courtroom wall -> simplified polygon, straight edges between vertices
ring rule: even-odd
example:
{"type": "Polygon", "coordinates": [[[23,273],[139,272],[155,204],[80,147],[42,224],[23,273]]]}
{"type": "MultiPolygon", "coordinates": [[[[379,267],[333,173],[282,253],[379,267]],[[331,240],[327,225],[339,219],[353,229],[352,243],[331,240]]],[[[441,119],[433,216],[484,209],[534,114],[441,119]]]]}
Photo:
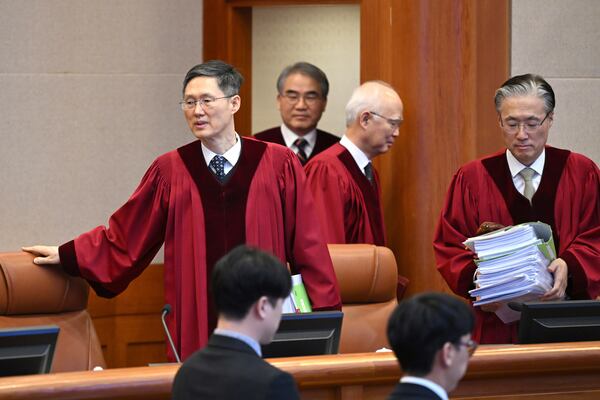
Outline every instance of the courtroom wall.
{"type": "Polygon", "coordinates": [[[0,166],[1,205],[0,210],[0,250],[14,250],[25,244],[42,243],[57,244],[97,225],[106,223],[108,216],[130,196],[154,157],[193,140],[179,108],[182,79],[188,68],[202,60],[202,0],[102,0],[0,0],[0,166]]]}
{"type": "Polygon", "coordinates": [[[252,129],[253,133],[281,124],[281,118],[276,106],[276,81],[279,74],[284,67],[299,61],[306,61],[315,64],[325,72],[330,83],[330,90],[327,107],[318,127],[341,136],[345,129],[344,108],[354,88],[360,84],[360,5],[335,5],[326,6],[253,7],[252,30],[253,47],[252,60],[252,129]]]}
{"type": "Polygon", "coordinates": [[[600,2],[596,0],[512,0],[512,61],[511,70],[513,75],[531,72],[538,73],[545,77],[554,88],[557,100],[554,123],[549,135],[549,143],[557,147],[566,148],[585,154],[600,165],[600,141],[598,137],[600,129],[600,29],[598,23],[600,19],[600,2]]]}

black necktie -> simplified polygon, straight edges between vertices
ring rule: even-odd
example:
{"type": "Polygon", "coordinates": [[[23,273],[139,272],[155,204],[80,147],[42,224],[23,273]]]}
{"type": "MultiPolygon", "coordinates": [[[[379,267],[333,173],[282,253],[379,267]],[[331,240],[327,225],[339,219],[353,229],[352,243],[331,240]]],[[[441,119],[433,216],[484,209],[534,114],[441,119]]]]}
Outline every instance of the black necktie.
{"type": "Polygon", "coordinates": [[[293,144],[298,148],[298,152],[296,153],[302,165],[305,165],[307,161],[307,155],[304,149],[308,144],[306,140],[302,138],[299,138],[295,140],[293,144]]]}
{"type": "Polygon", "coordinates": [[[210,161],[209,166],[214,174],[220,182],[224,182],[223,181],[225,177],[224,168],[225,159],[222,155],[217,155],[213,157],[214,158],[210,161]]]}
{"type": "Polygon", "coordinates": [[[369,181],[372,185],[374,184],[374,180],[372,164],[370,161],[364,168],[365,175],[369,181]]]}

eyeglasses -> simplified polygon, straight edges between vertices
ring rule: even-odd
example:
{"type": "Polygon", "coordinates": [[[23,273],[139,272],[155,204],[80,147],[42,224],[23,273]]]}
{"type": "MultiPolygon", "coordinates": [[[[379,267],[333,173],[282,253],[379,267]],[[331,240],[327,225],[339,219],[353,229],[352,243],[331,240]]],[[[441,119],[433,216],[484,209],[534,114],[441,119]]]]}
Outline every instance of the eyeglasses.
{"type": "Polygon", "coordinates": [[[220,97],[214,98],[216,97],[203,97],[199,99],[188,99],[180,102],[179,104],[183,110],[191,110],[195,109],[198,104],[205,110],[214,107],[216,101],[222,99],[230,98],[235,96],[238,94],[232,94],[232,95],[220,97]]]}
{"type": "Polygon", "coordinates": [[[462,346],[466,347],[468,353],[470,358],[473,355],[476,350],[478,346],[477,342],[471,339],[467,340],[469,341],[464,342],[460,342],[454,343],[455,347],[459,347],[462,346]]]}
{"type": "Polygon", "coordinates": [[[544,118],[540,122],[536,119],[530,119],[523,122],[519,122],[512,119],[503,123],[502,119],[500,119],[501,126],[506,133],[511,134],[515,134],[519,132],[521,126],[523,126],[524,131],[529,134],[534,133],[539,129],[548,117],[550,113],[547,113],[544,118]]]}
{"type": "Polygon", "coordinates": [[[284,93],[280,94],[287,102],[293,105],[297,103],[302,99],[304,100],[304,103],[310,106],[314,105],[317,101],[322,99],[321,95],[315,92],[309,92],[301,94],[295,91],[287,91],[284,93]]]}
{"type": "Polygon", "coordinates": [[[386,120],[390,127],[394,129],[394,130],[399,129],[399,128],[403,121],[402,119],[396,119],[388,118],[384,116],[372,111],[368,111],[368,113],[372,115],[383,119],[386,120]]]}

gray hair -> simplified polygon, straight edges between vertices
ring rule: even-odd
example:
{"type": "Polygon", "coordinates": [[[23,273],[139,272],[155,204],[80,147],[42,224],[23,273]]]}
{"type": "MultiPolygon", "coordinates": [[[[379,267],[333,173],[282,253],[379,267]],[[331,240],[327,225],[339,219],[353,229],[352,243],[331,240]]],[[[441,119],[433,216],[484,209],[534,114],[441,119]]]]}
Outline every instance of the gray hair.
{"type": "Polygon", "coordinates": [[[183,82],[183,91],[185,94],[185,88],[191,80],[197,77],[213,77],[217,79],[217,82],[220,89],[226,96],[232,96],[238,94],[242,83],[243,83],[243,77],[233,66],[219,60],[210,60],[204,63],[196,65],[189,70],[186,75],[183,82]]]}
{"type": "Polygon", "coordinates": [[[497,112],[500,112],[500,108],[504,100],[509,97],[534,95],[543,100],[545,112],[549,113],[553,111],[555,107],[555,96],[552,87],[541,76],[533,74],[526,74],[515,76],[506,81],[495,93],[495,105],[497,112]]]}
{"type": "Polygon", "coordinates": [[[391,85],[383,81],[377,80],[365,82],[354,90],[345,108],[346,123],[346,127],[350,127],[362,111],[366,111],[364,110],[377,112],[381,101],[381,88],[374,90],[366,90],[367,87],[374,85],[381,86],[395,91],[391,85]]]}
{"type": "Polygon", "coordinates": [[[285,81],[290,75],[298,73],[311,78],[319,84],[323,98],[327,99],[329,88],[329,82],[325,73],[321,69],[314,65],[307,62],[298,62],[294,64],[287,66],[280,74],[277,80],[277,87],[278,93],[282,94],[285,81]]]}

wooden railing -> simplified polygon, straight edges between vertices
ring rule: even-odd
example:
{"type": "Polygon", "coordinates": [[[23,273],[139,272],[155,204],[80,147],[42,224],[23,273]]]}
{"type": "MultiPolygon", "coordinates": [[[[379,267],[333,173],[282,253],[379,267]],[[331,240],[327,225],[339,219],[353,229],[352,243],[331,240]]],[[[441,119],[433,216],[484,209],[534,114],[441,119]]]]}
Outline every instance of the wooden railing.
{"type": "MultiPolygon", "coordinates": [[[[502,399],[566,399],[573,398],[588,400],[600,398],[600,342],[583,342],[541,345],[531,345],[481,346],[472,358],[466,375],[451,397],[458,399],[473,399],[487,396],[485,400],[502,399]]],[[[172,381],[178,365],[161,366],[114,369],[95,372],[91,371],[5,378],[0,378],[0,399],[169,399],[172,381]]],[[[271,360],[274,365],[293,374],[299,386],[303,399],[337,399],[342,400],[385,399],[398,380],[401,372],[392,353],[366,353],[341,355],[302,357],[271,360]]]]}

